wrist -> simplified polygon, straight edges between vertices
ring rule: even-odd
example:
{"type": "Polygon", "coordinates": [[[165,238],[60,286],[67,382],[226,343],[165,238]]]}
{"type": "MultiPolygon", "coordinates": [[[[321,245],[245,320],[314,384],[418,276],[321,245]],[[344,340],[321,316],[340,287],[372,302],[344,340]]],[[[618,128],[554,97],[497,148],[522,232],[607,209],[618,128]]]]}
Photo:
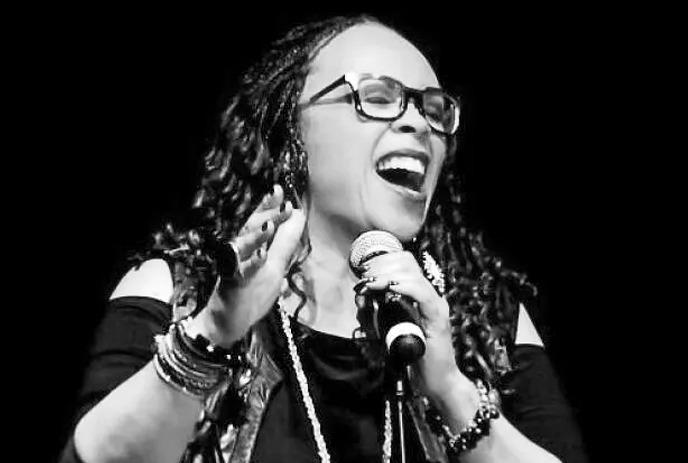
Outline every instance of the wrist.
{"type": "Polygon", "coordinates": [[[443,386],[431,395],[432,400],[443,419],[451,429],[456,430],[463,428],[472,419],[479,407],[480,403],[480,396],[475,385],[464,375],[457,369],[448,376],[443,382],[443,386]]]}
{"type": "Polygon", "coordinates": [[[439,432],[445,439],[448,452],[456,456],[476,447],[479,441],[489,434],[491,421],[500,417],[498,396],[488,389],[482,381],[477,380],[475,385],[479,398],[478,407],[473,417],[464,424],[459,424],[466,419],[457,419],[456,415],[450,412],[441,419],[436,413],[431,418],[429,423],[435,432],[439,432]]]}
{"type": "Polygon", "coordinates": [[[212,301],[195,316],[188,321],[188,328],[191,335],[199,334],[214,344],[224,348],[230,348],[243,336],[233,330],[233,324],[228,321],[226,315],[223,310],[212,307],[212,301]]]}

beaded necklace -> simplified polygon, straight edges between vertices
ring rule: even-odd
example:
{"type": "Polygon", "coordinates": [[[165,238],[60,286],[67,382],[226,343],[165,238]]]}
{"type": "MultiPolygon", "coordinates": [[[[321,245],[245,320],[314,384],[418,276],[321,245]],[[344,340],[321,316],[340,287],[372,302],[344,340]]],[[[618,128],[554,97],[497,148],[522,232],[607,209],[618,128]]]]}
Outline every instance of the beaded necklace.
{"type": "MultiPolygon", "coordinates": [[[[284,309],[279,308],[283,331],[286,337],[291,361],[295,372],[300,392],[312,429],[320,461],[324,463],[330,463],[330,456],[321,430],[321,426],[316,414],[312,398],[309,391],[308,382],[294,341],[288,314],[284,309]]],[[[384,426],[383,463],[390,463],[391,457],[392,424],[391,423],[391,409],[389,401],[385,399],[385,422],[384,426]]]]}
{"type": "MultiPolygon", "coordinates": [[[[330,463],[330,456],[321,430],[321,426],[316,414],[312,398],[309,391],[308,382],[294,341],[288,313],[278,305],[282,326],[287,342],[291,361],[296,375],[300,393],[312,428],[320,461],[324,463],[330,463]]],[[[445,292],[445,280],[444,275],[440,267],[428,252],[422,252],[422,265],[426,276],[442,297],[445,292]]],[[[390,463],[391,459],[392,431],[390,401],[385,399],[385,422],[384,426],[383,463],[390,463]]]]}

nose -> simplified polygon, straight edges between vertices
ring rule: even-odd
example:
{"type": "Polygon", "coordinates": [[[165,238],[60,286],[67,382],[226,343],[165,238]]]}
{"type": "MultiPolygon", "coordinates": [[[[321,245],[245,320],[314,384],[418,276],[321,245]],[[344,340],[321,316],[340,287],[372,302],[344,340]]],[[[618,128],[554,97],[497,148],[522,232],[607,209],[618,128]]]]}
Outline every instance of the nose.
{"type": "Polygon", "coordinates": [[[430,133],[431,129],[427,121],[418,109],[416,99],[414,98],[408,100],[406,109],[402,115],[397,119],[393,121],[391,125],[394,130],[403,133],[413,133],[426,135],[426,134],[430,133]]]}

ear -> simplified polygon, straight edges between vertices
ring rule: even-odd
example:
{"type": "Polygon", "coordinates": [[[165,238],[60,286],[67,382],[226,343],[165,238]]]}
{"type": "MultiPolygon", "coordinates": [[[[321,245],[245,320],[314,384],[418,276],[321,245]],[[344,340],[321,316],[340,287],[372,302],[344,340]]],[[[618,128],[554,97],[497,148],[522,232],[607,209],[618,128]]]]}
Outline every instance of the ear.
{"type": "Polygon", "coordinates": [[[173,282],[171,273],[168,264],[162,259],[152,259],[144,262],[139,266],[131,269],[121,280],[110,297],[110,300],[122,297],[132,296],[137,297],[149,297],[166,303],[170,303],[173,293],[173,282]]]}
{"type": "Polygon", "coordinates": [[[539,346],[544,348],[544,344],[523,304],[520,304],[515,344],[517,345],[522,344],[527,344],[539,346]]]}

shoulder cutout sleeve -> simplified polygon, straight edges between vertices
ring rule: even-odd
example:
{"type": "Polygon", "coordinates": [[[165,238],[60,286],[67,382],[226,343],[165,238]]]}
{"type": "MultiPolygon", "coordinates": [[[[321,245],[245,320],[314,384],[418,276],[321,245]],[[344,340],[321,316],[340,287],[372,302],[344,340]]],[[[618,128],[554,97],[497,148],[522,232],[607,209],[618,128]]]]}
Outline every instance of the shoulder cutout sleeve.
{"type": "Polygon", "coordinates": [[[173,294],[173,282],[171,273],[168,264],[162,259],[152,259],[142,263],[138,268],[133,268],[124,276],[115,289],[110,297],[110,301],[122,297],[149,297],[169,304],[173,294]]]}
{"type": "Polygon", "coordinates": [[[520,304],[515,344],[518,345],[529,344],[544,347],[543,342],[534,325],[528,313],[523,304],[520,304]]]}

